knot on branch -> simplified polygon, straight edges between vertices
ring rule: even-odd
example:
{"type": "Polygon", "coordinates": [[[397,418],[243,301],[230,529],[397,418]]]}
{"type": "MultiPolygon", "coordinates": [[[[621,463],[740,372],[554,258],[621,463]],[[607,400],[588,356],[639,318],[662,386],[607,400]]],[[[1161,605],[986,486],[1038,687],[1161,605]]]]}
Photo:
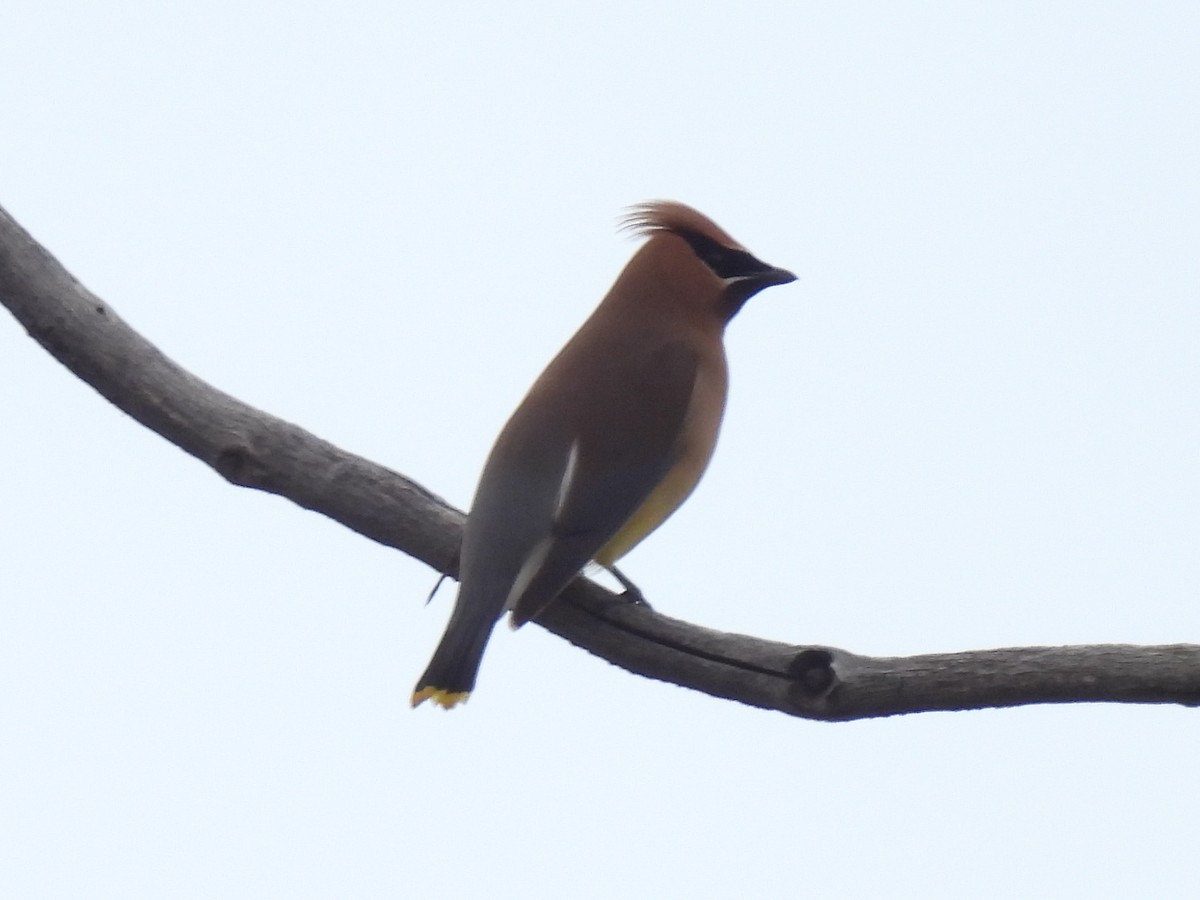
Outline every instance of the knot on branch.
{"type": "Polygon", "coordinates": [[[267,468],[252,447],[239,443],[225,446],[218,453],[212,464],[215,469],[228,481],[235,485],[249,487],[260,487],[267,468]]]}
{"type": "Polygon", "coordinates": [[[793,689],[806,705],[814,701],[828,696],[836,685],[838,679],[833,667],[834,654],[826,648],[810,647],[799,651],[788,665],[788,672],[794,683],[793,689]]]}

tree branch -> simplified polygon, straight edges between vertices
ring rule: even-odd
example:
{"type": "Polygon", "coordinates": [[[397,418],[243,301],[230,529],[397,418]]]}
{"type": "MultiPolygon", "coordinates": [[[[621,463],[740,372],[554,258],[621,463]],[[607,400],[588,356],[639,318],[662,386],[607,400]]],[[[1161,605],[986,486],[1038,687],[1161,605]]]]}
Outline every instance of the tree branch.
{"type": "MultiPolygon", "coordinates": [[[[540,626],[633,673],[674,683],[720,697],[804,717],[833,721],[916,712],[1086,701],[1200,704],[1200,645],[1037,647],[890,658],[864,657],[836,648],[792,645],[714,631],[664,616],[628,602],[581,578],[537,620],[540,626]]],[[[172,362],[76,280],[0,208],[0,300],[44,348],[117,407],[205,463],[234,484],[277,494],[453,576],[464,516],[422,486],[389,469],[349,453],[293,425],[254,408],[210,386],[172,362]]]]}

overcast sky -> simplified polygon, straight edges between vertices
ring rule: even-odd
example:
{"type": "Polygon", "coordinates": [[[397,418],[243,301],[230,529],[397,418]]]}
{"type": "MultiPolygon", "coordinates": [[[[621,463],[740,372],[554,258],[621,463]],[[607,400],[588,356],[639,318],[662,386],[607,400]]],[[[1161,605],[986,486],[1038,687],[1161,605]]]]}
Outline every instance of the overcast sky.
{"type": "MultiPolygon", "coordinates": [[[[175,360],[225,391],[406,474],[464,508],[493,437],[532,379],[598,301],[636,245],[614,229],[623,206],[663,196],[699,207],[762,258],[798,272],[799,282],[757,296],[730,327],[731,401],[713,467],[686,507],[623,564],[660,611],[716,628],[887,655],[1033,644],[1200,641],[1200,7],[1190,3],[517,3],[9,3],[0,15],[0,202],[80,279],[175,360]]],[[[1172,707],[1043,707],[826,725],[755,710],[631,676],[535,628],[497,631],[470,704],[450,713],[406,703],[448,616],[453,589],[425,607],[432,571],[279,498],[238,489],[104,402],[0,314],[0,894],[6,897],[595,898],[1191,896],[1195,889],[1200,713],[1172,707]]]]}

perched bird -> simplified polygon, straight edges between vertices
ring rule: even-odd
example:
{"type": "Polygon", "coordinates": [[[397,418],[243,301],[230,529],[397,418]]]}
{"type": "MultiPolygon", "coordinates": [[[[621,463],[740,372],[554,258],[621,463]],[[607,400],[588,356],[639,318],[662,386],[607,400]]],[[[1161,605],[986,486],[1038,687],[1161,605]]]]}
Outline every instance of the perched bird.
{"type": "Polygon", "coordinates": [[[696,486],[713,452],[726,401],[727,368],[722,338],[725,326],[750,297],[767,287],[795,281],[793,273],[761,262],[703,214],[676,202],[656,201],[632,207],[622,226],[647,238],[598,307],[542,373],[501,432],[486,463],[467,519],[460,555],[460,587],[447,630],[412,695],[413,707],[429,699],[448,709],[467,698],[473,688],[483,653],[497,619],[508,609],[514,629],[539,615],[591,560],[609,569],[636,597],[641,595],[613,565],[676,510],[696,486]]]}

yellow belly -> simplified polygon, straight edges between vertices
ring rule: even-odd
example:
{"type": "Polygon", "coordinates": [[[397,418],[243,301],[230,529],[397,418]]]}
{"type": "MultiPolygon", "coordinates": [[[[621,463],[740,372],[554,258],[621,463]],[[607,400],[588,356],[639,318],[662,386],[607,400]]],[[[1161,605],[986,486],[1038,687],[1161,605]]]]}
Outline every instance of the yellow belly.
{"type": "Polygon", "coordinates": [[[682,459],[615,535],[600,550],[593,559],[603,566],[611,566],[666,520],[683,502],[695,487],[706,466],[711,453],[711,446],[709,453],[697,460],[689,460],[687,466],[682,459]]]}
{"type": "Polygon", "coordinates": [[[621,528],[594,556],[595,561],[605,567],[611,566],[665,521],[689,496],[705,471],[713,453],[724,409],[726,378],[723,357],[719,357],[715,366],[700,371],[692,395],[689,412],[682,437],[682,448],[678,460],[665,477],[621,528]]]}

